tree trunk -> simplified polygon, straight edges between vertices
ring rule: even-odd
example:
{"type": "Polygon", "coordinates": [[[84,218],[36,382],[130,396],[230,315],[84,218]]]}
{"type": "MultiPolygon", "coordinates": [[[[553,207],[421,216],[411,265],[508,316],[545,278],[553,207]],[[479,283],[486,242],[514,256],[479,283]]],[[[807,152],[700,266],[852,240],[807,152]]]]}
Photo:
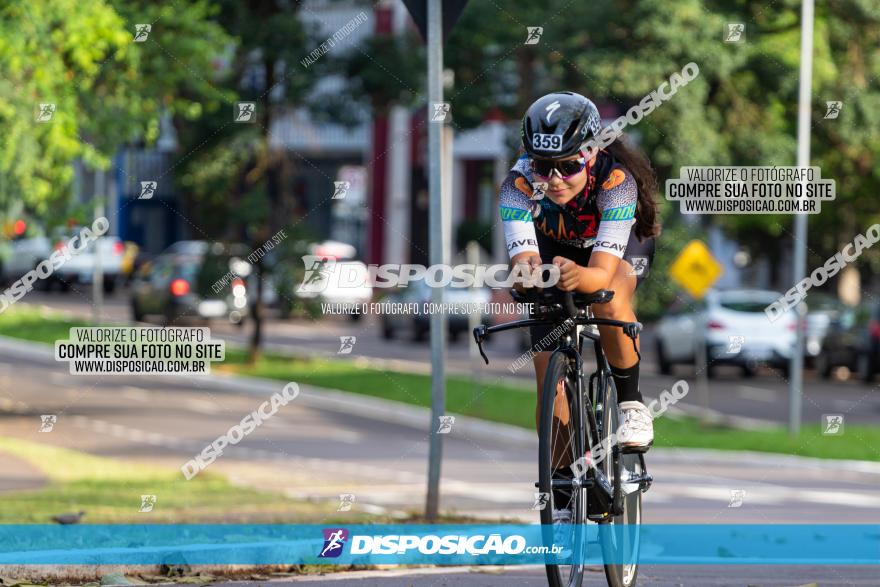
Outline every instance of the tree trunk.
{"type": "MultiPolygon", "coordinates": [[[[272,117],[270,96],[275,83],[275,59],[269,56],[263,62],[266,84],[261,99],[260,107],[262,112],[261,117],[263,129],[262,146],[262,156],[266,158],[265,171],[266,195],[269,201],[268,216],[260,229],[256,231],[257,238],[253,248],[255,251],[263,247],[266,241],[274,232],[278,196],[277,163],[271,151],[269,142],[272,117]]],[[[256,283],[255,299],[252,305],[252,314],[253,328],[250,341],[248,357],[249,363],[253,364],[257,362],[261,356],[263,333],[263,295],[264,287],[263,278],[264,274],[263,257],[261,253],[254,265],[254,271],[256,283]]]]}

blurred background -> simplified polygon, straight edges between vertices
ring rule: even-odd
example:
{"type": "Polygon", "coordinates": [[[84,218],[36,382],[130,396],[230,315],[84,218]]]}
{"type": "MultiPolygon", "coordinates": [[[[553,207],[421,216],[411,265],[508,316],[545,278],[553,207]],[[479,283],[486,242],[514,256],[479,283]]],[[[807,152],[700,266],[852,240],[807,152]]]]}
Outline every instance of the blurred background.
{"type": "MultiPolygon", "coordinates": [[[[111,221],[109,233],[0,314],[0,480],[2,521],[47,521],[57,513],[86,511],[83,521],[142,520],[140,494],[155,494],[154,520],[315,520],[420,516],[430,424],[428,323],[424,316],[327,316],[321,302],[428,301],[428,288],[325,290],[319,297],[297,295],[309,254],[364,272],[368,263],[428,263],[427,112],[424,47],[402,1],[253,1],[11,0],[0,6],[0,273],[7,287],[103,214],[111,221]],[[227,360],[209,377],[71,376],[46,345],[66,336],[71,325],[136,323],[210,326],[227,344],[227,360]],[[308,391],[206,471],[189,483],[176,472],[181,464],[290,380],[308,391]],[[353,509],[337,512],[341,493],[357,495],[353,509]],[[42,415],[57,415],[54,430],[41,432],[42,415]]],[[[880,451],[880,396],[874,376],[880,367],[879,252],[872,247],[807,297],[804,317],[767,321],[762,308],[792,287],[793,216],[776,215],[682,215],[659,194],[663,232],[649,277],[639,291],[637,314],[645,324],[642,391],[648,398],[705,370],[710,382],[656,424],[655,486],[645,499],[654,521],[863,520],[880,511],[876,489],[880,451]],[[668,274],[673,261],[694,238],[704,242],[723,271],[706,297],[693,300],[668,274]],[[797,327],[805,330],[807,369],[803,385],[803,430],[787,434],[789,362],[797,327]],[[821,459],[817,465],[782,459],[777,453],[821,459]],[[733,490],[746,492],[743,509],[729,504],[733,490]],[[839,472],[833,489],[825,466],[839,472]],[[843,430],[825,426],[839,414],[843,430]]],[[[452,168],[449,201],[452,262],[506,263],[497,189],[519,152],[519,119],[531,101],[552,90],[573,90],[594,99],[606,125],[693,60],[701,74],[627,132],[651,158],[661,186],[684,165],[795,165],[801,3],[793,1],[628,0],[593,2],[499,0],[468,4],[445,44],[444,93],[451,106],[452,168]],[[729,24],[744,24],[742,36],[730,41],[729,24]]],[[[880,6],[867,0],[841,0],[816,6],[811,116],[811,163],[836,182],[837,198],[809,217],[808,274],[880,219],[880,85],[880,6]]],[[[500,322],[516,315],[482,315],[450,322],[447,404],[465,435],[447,437],[442,483],[444,515],[538,519],[530,509],[534,473],[533,384],[530,366],[512,373],[507,367],[528,347],[524,336],[511,332],[489,343],[490,367],[479,364],[469,332],[474,322],[500,322]]],[[[468,291],[449,302],[509,301],[506,291],[468,291]]]]}

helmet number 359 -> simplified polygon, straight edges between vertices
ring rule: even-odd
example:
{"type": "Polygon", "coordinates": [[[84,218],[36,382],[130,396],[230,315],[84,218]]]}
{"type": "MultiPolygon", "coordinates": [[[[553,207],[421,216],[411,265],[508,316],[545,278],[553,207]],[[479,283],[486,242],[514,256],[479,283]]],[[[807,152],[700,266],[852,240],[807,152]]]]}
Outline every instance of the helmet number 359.
{"type": "Polygon", "coordinates": [[[540,149],[548,151],[559,151],[562,146],[562,135],[556,134],[543,134],[537,133],[533,135],[533,143],[534,147],[540,149]]]}

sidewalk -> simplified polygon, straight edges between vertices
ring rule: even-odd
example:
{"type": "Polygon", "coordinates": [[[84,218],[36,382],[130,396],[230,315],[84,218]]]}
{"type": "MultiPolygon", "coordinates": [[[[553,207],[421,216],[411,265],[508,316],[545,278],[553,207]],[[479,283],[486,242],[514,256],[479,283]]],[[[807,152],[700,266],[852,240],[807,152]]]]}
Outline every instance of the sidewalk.
{"type": "Polygon", "coordinates": [[[0,469],[3,473],[0,477],[0,493],[13,491],[38,489],[44,486],[48,483],[48,478],[38,469],[34,467],[28,462],[13,456],[0,450],[0,469]]]}

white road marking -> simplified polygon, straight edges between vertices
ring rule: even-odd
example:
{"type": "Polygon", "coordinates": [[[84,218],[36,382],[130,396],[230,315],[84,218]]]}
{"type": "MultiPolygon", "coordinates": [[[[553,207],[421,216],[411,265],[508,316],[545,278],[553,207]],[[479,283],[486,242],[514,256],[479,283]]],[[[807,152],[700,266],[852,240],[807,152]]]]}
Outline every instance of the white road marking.
{"type": "Polygon", "coordinates": [[[774,390],[742,385],[737,386],[738,395],[746,399],[770,403],[776,403],[776,394],[774,390]]]}
{"type": "Polygon", "coordinates": [[[73,380],[69,374],[65,374],[52,371],[53,372],[49,372],[49,380],[52,384],[64,387],[73,387],[78,386],[77,381],[73,380]]]}
{"type": "Polygon", "coordinates": [[[150,398],[150,394],[145,390],[141,388],[130,386],[123,386],[121,395],[127,399],[131,399],[140,402],[148,402],[150,398]]]}
{"type": "Polygon", "coordinates": [[[186,401],[186,407],[191,411],[199,412],[200,413],[213,415],[224,411],[214,402],[209,400],[194,398],[188,398],[186,401]]]}
{"type": "Polygon", "coordinates": [[[661,496],[665,497],[674,496],[680,501],[683,496],[726,504],[730,500],[732,488],[745,490],[744,507],[749,504],[772,505],[795,502],[811,503],[827,505],[831,504],[859,508],[880,509],[880,496],[861,492],[821,490],[812,490],[778,486],[754,486],[744,482],[734,486],[735,481],[729,486],[698,486],[690,484],[657,484],[647,493],[653,497],[661,496]]]}

